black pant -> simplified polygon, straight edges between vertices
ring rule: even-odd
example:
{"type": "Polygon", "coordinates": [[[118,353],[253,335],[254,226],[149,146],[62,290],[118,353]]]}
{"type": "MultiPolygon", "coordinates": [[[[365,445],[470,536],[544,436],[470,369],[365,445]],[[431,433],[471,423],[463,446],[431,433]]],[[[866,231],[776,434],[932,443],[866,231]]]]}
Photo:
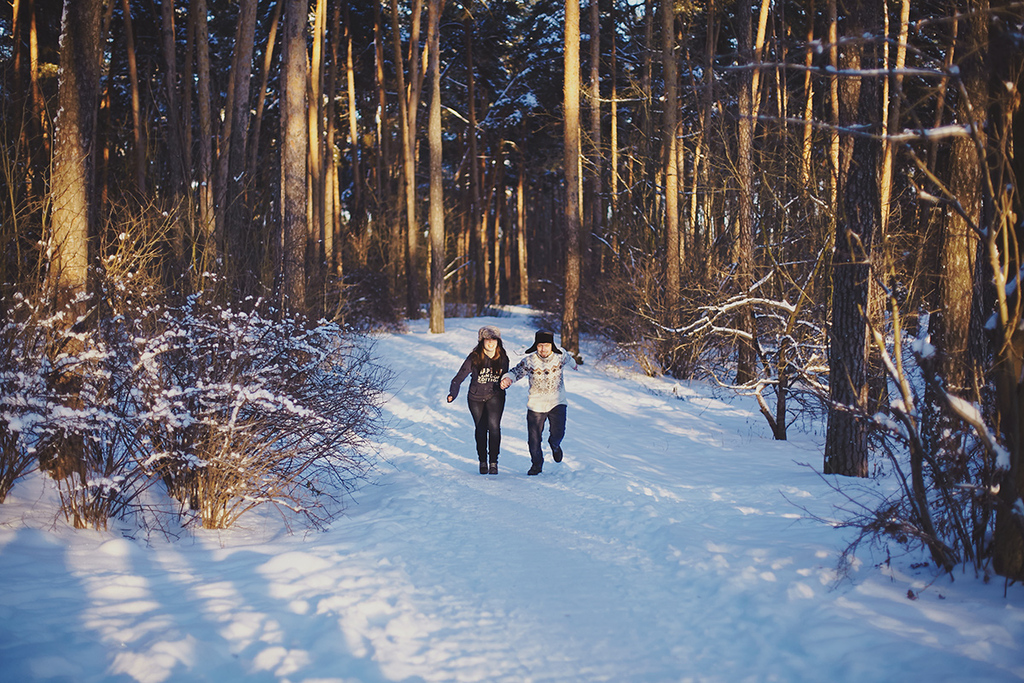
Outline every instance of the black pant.
{"type": "Polygon", "coordinates": [[[506,396],[504,392],[495,392],[487,401],[468,400],[469,408],[475,422],[475,436],[478,459],[483,462],[488,460],[488,447],[490,462],[497,463],[501,438],[500,423],[504,408],[506,396]]]}
{"type": "Polygon", "coordinates": [[[528,442],[532,465],[538,467],[543,466],[542,435],[545,422],[548,422],[550,432],[548,441],[553,451],[559,448],[565,433],[566,419],[566,405],[562,404],[556,406],[551,410],[545,413],[527,410],[528,442]]]}

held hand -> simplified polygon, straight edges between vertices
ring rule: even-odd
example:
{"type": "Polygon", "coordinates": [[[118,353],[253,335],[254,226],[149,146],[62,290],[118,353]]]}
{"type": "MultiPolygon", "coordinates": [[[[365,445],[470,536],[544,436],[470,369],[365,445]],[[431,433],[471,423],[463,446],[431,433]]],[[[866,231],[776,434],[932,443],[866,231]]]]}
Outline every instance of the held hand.
{"type": "Polygon", "coordinates": [[[512,383],[511,379],[507,378],[503,378],[500,382],[500,388],[504,390],[508,388],[511,384],[512,383]]]}
{"type": "Polygon", "coordinates": [[[447,403],[451,403],[454,401],[454,397],[450,395],[448,395],[447,398],[447,403]]]}

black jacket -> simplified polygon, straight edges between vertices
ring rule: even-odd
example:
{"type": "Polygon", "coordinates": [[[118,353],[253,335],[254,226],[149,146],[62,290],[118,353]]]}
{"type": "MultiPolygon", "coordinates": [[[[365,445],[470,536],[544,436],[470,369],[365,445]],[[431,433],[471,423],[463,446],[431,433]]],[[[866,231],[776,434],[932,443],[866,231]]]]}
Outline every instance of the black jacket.
{"type": "Polygon", "coordinates": [[[501,377],[508,372],[509,362],[507,355],[502,354],[499,358],[487,359],[481,367],[473,367],[472,354],[467,357],[456,375],[451,382],[449,393],[455,399],[458,395],[461,384],[468,375],[472,375],[468,396],[469,400],[478,401],[486,401],[496,393],[504,393],[499,384],[501,377]]]}

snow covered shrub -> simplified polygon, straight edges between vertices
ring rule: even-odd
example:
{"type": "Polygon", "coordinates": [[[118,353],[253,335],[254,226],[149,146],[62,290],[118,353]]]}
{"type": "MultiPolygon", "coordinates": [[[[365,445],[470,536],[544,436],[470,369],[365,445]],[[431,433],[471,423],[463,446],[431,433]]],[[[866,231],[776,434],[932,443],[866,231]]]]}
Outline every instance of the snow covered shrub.
{"type": "Polygon", "coordinates": [[[189,298],[182,306],[165,310],[159,320],[161,332],[137,341],[140,375],[136,393],[142,415],[140,438],[150,454],[139,464],[165,481],[169,491],[184,507],[197,512],[204,528],[228,528],[246,511],[266,503],[300,515],[313,524],[328,520],[339,508],[343,494],[368,474],[373,464],[367,452],[368,439],[382,427],[380,405],[390,377],[385,369],[373,363],[370,345],[335,324],[324,322],[309,326],[300,318],[275,319],[261,302],[251,302],[247,311],[219,305],[200,293],[189,298]]]}
{"type": "Polygon", "coordinates": [[[45,409],[45,373],[36,350],[41,344],[38,325],[28,323],[36,317],[23,297],[17,296],[14,301],[0,302],[6,321],[0,329],[0,504],[19,478],[33,469],[37,461],[34,447],[27,436],[45,409]]]}
{"type": "Polygon", "coordinates": [[[103,338],[87,328],[82,319],[72,318],[72,311],[79,309],[86,299],[79,298],[58,309],[46,297],[16,297],[8,307],[9,319],[0,336],[0,388],[3,392],[1,417],[3,450],[2,481],[4,495],[19,475],[37,464],[55,481],[61,500],[61,509],[67,521],[77,528],[105,528],[109,517],[123,513],[135,493],[130,453],[124,446],[134,427],[126,418],[118,395],[126,383],[103,338]]]}
{"type": "Polygon", "coordinates": [[[958,565],[968,565],[982,571],[992,558],[993,525],[1000,500],[1000,484],[1010,467],[1010,455],[999,442],[998,431],[990,427],[977,404],[951,393],[939,373],[934,349],[927,339],[927,326],[922,326],[919,339],[904,337],[898,306],[891,296],[890,330],[872,329],[874,345],[881,357],[889,381],[896,394],[887,407],[872,415],[860,411],[863,419],[871,421],[881,437],[875,440],[889,461],[894,489],[864,488],[859,496],[846,496],[850,506],[840,511],[846,518],[839,526],[857,528],[861,532],[843,554],[846,563],[861,542],[889,539],[908,548],[925,547],[937,567],[949,573],[958,565]],[[940,439],[928,438],[926,421],[937,421],[944,425],[940,439]],[[926,392],[936,401],[930,407],[926,392]]]}

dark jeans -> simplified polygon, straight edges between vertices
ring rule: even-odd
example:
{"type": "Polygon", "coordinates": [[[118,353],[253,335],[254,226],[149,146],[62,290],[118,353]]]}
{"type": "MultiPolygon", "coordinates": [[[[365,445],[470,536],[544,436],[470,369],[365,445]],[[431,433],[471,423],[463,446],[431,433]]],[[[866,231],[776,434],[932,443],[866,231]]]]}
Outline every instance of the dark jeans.
{"type": "Polygon", "coordinates": [[[559,448],[565,432],[566,418],[566,405],[562,404],[545,413],[528,410],[527,414],[528,434],[528,443],[532,464],[538,467],[543,465],[543,453],[541,445],[542,434],[545,421],[549,422],[549,437],[548,442],[552,449],[559,448]]]}
{"type": "Polygon", "coordinates": [[[506,397],[504,392],[495,392],[487,401],[468,400],[469,408],[475,422],[475,438],[478,457],[480,461],[488,461],[488,449],[489,447],[490,462],[497,463],[501,438],[500,423],[504,408],[506,397]]]}

